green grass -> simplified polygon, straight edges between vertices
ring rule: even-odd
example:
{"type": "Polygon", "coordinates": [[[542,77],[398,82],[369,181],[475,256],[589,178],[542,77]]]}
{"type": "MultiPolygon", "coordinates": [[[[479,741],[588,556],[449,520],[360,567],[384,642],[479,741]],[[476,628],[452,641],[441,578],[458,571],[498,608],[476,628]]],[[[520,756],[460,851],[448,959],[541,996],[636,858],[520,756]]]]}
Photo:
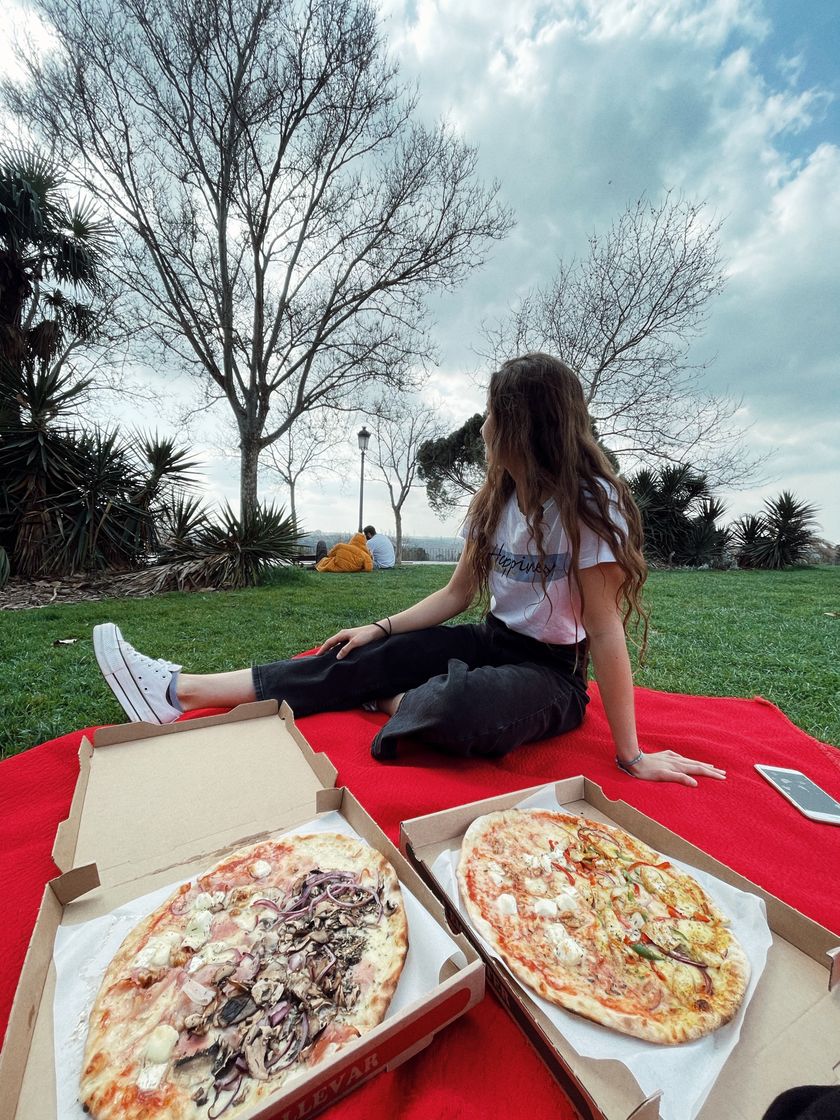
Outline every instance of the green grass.
{"type": "MultiPolygon", "coordinates": [[[[125,719],[99,674],[90,642],[91,627],[99,621],[114,620],[139,650],[178,661],[195,671],[224,670],[284,657],[314,645],[338,629],[394,613],[444,584],[452,567],[427,566],[362,575],[324,575],[285,569],[260,588],[228,593],[173,594],[145,600],[113,600],[0,613],[0,752],[4,758],[39,742],[82,727],[125,719]],[[79,639],[72,646],[52,644],[66,638],[79,639]]],[[[840,660],[840,567],[779,573],[725,572],[656,572],[649,579],[647,597],[653,615],[647,663],[636,672],[637,683],[651,688],[705,695],[762,696],[778,705],[795,723],[814,736],[840,747],[840,698],[837,691],[840,660]]]]}

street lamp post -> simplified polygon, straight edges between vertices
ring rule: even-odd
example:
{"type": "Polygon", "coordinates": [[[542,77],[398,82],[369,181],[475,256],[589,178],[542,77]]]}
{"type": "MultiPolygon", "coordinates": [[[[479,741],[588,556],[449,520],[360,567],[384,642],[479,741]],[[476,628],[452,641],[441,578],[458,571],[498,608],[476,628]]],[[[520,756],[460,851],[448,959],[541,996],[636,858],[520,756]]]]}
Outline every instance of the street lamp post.
{"type": "Polygon", "coordinates": [[[361,532],[363,527],[363,502],[364,480],[364,469],[365,455],[371,436],[371,434],[364,425],[361,430],[357,433],[358,444],[361,454],[360,493],[359,502],[359,522],[358,531],[361,532]]]}

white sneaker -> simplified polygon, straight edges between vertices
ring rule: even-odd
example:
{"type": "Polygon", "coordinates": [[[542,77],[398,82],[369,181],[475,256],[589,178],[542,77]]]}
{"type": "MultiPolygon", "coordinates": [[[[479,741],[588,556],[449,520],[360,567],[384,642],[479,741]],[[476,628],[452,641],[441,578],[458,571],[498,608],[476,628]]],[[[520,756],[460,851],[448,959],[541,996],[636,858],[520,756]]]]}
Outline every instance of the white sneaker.
{"type": "Polygon", "coordinates": [[[174,722],[182,712],[168,702],[167,689],[174,672],[179,671],[182,667],[162,659],[153,659],[141,654],[124,640],[118,627],[111,622],[95,626],[93,632],[93,645],[97,661],[106,681],[130,720],[162,724],[174,722]]]}

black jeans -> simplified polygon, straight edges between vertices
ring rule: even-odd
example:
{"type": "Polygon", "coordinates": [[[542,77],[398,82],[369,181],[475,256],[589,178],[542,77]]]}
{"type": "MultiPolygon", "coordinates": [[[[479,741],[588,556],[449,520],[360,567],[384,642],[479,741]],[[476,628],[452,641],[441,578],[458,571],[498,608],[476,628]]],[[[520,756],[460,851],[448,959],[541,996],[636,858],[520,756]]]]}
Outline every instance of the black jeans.
{"type": "Polygon", "coordinates": [[[370,750],[380,761],[395,758],[399,738],[417,738],[455,755],[501,756],[518,745],[569,731],[581,724],[586,704],[585,645],[550,645],[517,633],[490,615],[484,623],[436,627],[398,635],[366,645],[337,660],[335,648],[324,654],[255,666],[252,671],[257,698],[285,700],[297,716],[353,708],[369,700],[406,693],[397,713],[376,736],[370,750]]]}

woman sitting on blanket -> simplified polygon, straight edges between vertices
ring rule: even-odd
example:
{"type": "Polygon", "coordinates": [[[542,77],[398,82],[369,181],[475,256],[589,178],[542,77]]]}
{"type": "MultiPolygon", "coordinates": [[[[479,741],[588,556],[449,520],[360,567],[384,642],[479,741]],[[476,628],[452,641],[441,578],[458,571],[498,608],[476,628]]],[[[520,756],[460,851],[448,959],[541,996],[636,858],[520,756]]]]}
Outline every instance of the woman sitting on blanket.
{"type": "Polygon", "coordinates": [[[394,758],[400,738],[416,738],[452,754],[499,756],[521,744],[570,731],[582,722],[587,701],[586,658],[591,656],[615,745],[617,766],[637,778],[697,785],[694,775],[724,778],[721,769],[668,751],[642,753],[636,734],[632,676],[624,634],[629,615],[641,615],[640,593],[647,572],[641,551],[641,520],[625,483],[617,477],[595,440],[580,383],[565,363],[537,352],[508,361],[491,378],[483,433],[488,461],[487,479],[472,501],[467,518],[463,553],[448,584],[403,612],[334,634],[310,657],[208,675],[187,674],[171,663],[142,656],[127,643],[113,623],[94,628],[94,648],[105,677],[130,719],[166,723],[184,711],[271,698],[288,701],[297,718],[325,710],[373,707],[391,717],[373,740],[372,753],[381,760],[394,758]],[[489,612],[479,624],[441,625],[465,611],[478,597],[489,597],[489,612]]]}

